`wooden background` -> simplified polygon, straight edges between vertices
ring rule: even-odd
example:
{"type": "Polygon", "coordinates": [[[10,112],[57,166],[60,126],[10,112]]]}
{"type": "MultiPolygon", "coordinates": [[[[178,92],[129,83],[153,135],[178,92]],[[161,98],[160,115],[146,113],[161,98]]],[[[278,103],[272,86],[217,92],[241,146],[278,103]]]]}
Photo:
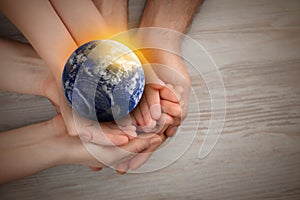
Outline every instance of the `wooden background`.
{"type": "MultiPolygon", "coordinates": [[[[191,101],[191,107],[199,106],[202,112],[192,114],[189,119],[200,123],[197,136],[190,148],[184,153],[182,157],[171,165],[158,171],[144,174],[128,174],[123,176],[116,174],[112,169],[106,169],[99,173],[90,172],[86,167],[78,166],[62,166],[50,169],[18,181],[0,186],[0,199],[134,199],[138,198],[145,199],[300,199],[300,11],[300,0],[206,0],[196,16],[188,34],[206,48],[218,66],[223,78],[227,95],[227,111],[226,120],[222,134],[216,146],[209,156],[202,160],[197,157],[201,145],[203,141],[210,117],[209,100],[205,85],[199,78],[193,76],[193,87],[197,90],[197,95],[201,100],[198,105],[191,101]]],[[[48,119],[55,115],[55,111],[46,99],[39,97],[0,92],[0,130],[5,130],[48,119]]],[[[21,33],[1,15],[0,20],[0,36],[23,40],[21,33]]],[[[142,12],[144,1],[135,0],[130,2],[130,27],[135,27],[142,12]]],[[[195,130],[195,126],[180,129],[179,134],[188,134],[195,130]]]]}

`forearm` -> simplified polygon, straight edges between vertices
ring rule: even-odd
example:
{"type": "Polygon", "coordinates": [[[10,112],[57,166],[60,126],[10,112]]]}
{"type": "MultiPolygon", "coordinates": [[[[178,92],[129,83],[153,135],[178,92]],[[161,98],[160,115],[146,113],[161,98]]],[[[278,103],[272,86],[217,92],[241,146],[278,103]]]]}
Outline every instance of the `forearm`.
{"type": "Polygon", "coordinates": [[[0,136],[0,183],[11,181],[17,179],[36,173],[40,171],[54,166],[60,164],[64,164],[67,158],[63,143],[64,139],[62,135],[56,132],[52,132],[53,129],[50,122],[43,122],[38,124],[32,125],[17,129],[1,133],[0,136]]]}
{"type": "Polygon", "coordinates": [[[0,78],[0,90],[3,90],[13,92],[29,94],[38,95],[43,95],[42,86],[41,84],[49,77],[47,76],[52,76],[51,71],[46,67],[44,63],[35,52],[30,45],[18,42],[2,39],[0,39],[0,71],[1,69],[0,78]]]}
{"type": "Polygon", "coordinates": [[[64,122],[61,116],[58,115],[51,120],[9,131],[0,133],[0,184],[28,176],[43,170],[49,168],[59,165],[70,164],[91,165],[99,167],[105,166],[99,162],[88,153],[78,137],[73,137],[67,134],[64,122]]]}
{"type": "Polygon", "coordinates": [[[166,28],[174,30],[183,33],[186,31],[193,18],[193,17],[203,0],[184,0],[186,1],[178,0],[148,0],[145,7],[143,15],[141,20],[140,27],[155,27],[166,28]]]}
{"type": "Polygon", "coordinates": [[[148,0],[144,10],[142,18],[140,24],[140,28],[147,27],[151,27],[151,29],[139,29],[137,34],[137,38],[141,38],[142,45],[147,48],[149,46],[156,49],[162,49],[176,54],[180,54],[181,44],[183,37],[183,33],[185,33],[188,27],[191,22],[193,17],[203,0],[189,0],[185,1],[179,0],[148,0]]]}
{"type": "Polygon", "coordinates": [[[128,15],[128,0],[93,0],[94,3],[97,8],[105,20],[106,23],[109,29],[110,34],[113,35],[123,31],[127,31],[128,15]]]}
{"type": "Polygon", "coordinates": [[[59,84],[61,81],[61,76],[65,62],[72,52],[74,50],[77,48],[76,44],[60,19],[57,15],[49,2],[50,1],[30,0],[26,1],[20,0],[2,0],[0,3],[0,11],[4,14],[14,23],[30,42],[31,44],[50,68],[54,74],[59,84]]]}

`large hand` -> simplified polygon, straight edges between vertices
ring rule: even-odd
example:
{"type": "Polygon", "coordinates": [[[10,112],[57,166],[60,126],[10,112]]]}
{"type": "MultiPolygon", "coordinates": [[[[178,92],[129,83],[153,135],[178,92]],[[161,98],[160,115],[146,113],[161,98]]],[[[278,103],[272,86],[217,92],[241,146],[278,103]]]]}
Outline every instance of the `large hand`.
{"type": "MultiPolygon", "coordinates": [[[[185,66],[181,57],[169,52],[173,50],[166,46],[165,50],[157,49],[142,49],[143,54],[149,63],[152,63],[145,69],[152,69],[147,73],[149,78],[150,76],[152,82],[161,82],[165,84],[163,87],[157,88],[150,84],[149,83],[145,89],[145,98],[143,98],[138,108],[132,113],[138,124],[142,124],[146,126],[146,130],[150,128],[150,132],[155,124],[149,115],[151,106],[151,102],[158,102],[157,97],[158,95],[162,110],[165,112],[165,126],[158,132],[163,142],[168,137],[173,136],[176,132],[178,127],[183,119],[186,117],[187,113],[189,99],[190,85],[190,79],[185,66]],[[147,91],[152,90],[151,95],[147,95],[147,91]],[[147,121],[150,125],[147,126],[147,121]]],[[[129,168],[136,169],[148,160],[152,152],[156,150],[160,145],[145,150],[142,154],[138,155],[129,162],[119,164],[116,169],[121,173],[126,172],[129,168]]],[[[155,38],[151,45],[156,45],[157,39],[155,38]]],[[[136,42],[139,46],[144,47],[140,42],[136,42]]],[[[146,36],[148,34],[141,34],[142,36],[146,36]]],[[[142,41],[149,41],[148,39],[142,41]]]]}
{"type": "Polygon", "coordinates": [[[177,96],[180,97],[180,104],[182,107],[182,120],[187,116],[187,112],[188,108],[191,83],[190,77],[188,73],[185,65],[180,55],[178,55],[162,50],[157,50],[154,49],[150,50],[144,50],[144,55],[152,62],[159,64],[153,65],[153,69],[156,73],[158,77],[168,85],[169,84],[173,86],[173,89],[170,85],[170,89],[176,92],[177,96]]]}
{"type": "MultiPolygon", "coordinates": [[[[180,120],[175,119],[181,119],[181,105],[180,107],[181,94],[174,89],[172,85],[169,84],[167,85],[157,76],[153,69],[153,64],[146,64],[143,57],[138,53],[137,53],[144,64],[144,68],[146,80],[146,85],[143,96],[139,104],[136,109],[132,113],[132,118],[140,133],[144,132],[148,132],[155,133],[160,136],[162,141],[166,140],[165,134],[169,136],[174,135],[177,129],[176,126],[178,126],[180,120]]],[[[140,166],[147,161],[150,156],[149,154],[156,150],[160,144],[154,145],[156,146],[152,146],[148,149],[145,149],[142,153],[133,158],[130,162],[128,161],[119,164],[115,167],[119,173],[125,173],[129,168],[136,169],[140,166]]]]}

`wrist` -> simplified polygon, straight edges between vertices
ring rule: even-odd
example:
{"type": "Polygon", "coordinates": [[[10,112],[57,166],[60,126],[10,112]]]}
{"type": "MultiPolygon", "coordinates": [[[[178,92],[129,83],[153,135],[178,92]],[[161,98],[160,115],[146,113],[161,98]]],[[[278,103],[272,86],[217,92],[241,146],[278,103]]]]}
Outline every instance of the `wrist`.
{"type": "Polygon", "coordinates": [[[69,137],[67,133],[66,132],[65,126],[63,122],[63,120],[60,115],[57,115],[57,116],[50,120],[46,122],[45,123],[46,128],[50,138],[44,142],[47,144],[43,145],[48,149],[48,154],[50,158],[51,156],[51,163],[52,167],[55,166],[59,165],[68,164],[70,159],[69,154],[68,143],[69,137]]]}
{"type": "Polygon", "coordinates": [[[53,163],[52,163],[54,166],[68,164],[78,164],[78,151],[82,145],[79,138],[78,137],[70,136],[67,132],[64,121],[61,115],[57,115],[57,116],[47,122],[47,129],[53,131],[49,134],[51,134],[51,138],[52,139],[48,140],[48,145],[50,149],[51,147],[51,155],[53,155],[53,163]]]}
{"type": "Polygon", "coordinates": [[[182,54],[181,53],[181,45],[183,37],[184,36],[180,33],[173,30],[159,27],[146,27],[142,28],[139,28],[136,34],[135,33],[133,44],[139,49],[154,49],[161,50],[172,53],[178,55],[182,54]]]}
{"type": "Polygon", "coordinates": [[[51,142],[53,146],[55,146],[57,156],[54,163],[55,165],[74,164],[86,165],[102,167],[104,166],[93,157],[91,156],[84,146],[82,142],[78,136],[70,136],[67,132],[64,122],[61,116],[59,115],[58,115],[50,121],[49,125],[52,129],[53,130],[58,130],[55,135],[54,134],[51,142]]]}
{"type": "MultiPolygon", "coordinates": [[[[151,1],[147,1],[143,14],[140,24],[140,27],[157,27],[171,29],[180,32],[184,32],[187,26],[182,17],[178,17],[177,13],[172,13],[172,11],[176,11],[178,9],[171,4],[175,4],[173,2],[171,3],[166,1],[162,2],[159,0],[153,0],[151,1]]],[[[181,8],[179,11],[182,12],[181,8]]]]}

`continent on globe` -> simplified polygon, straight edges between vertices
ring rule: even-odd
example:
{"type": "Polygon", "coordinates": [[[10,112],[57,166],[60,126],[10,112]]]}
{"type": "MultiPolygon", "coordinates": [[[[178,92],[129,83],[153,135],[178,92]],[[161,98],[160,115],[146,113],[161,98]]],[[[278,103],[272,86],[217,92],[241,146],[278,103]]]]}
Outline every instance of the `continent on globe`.
{"type": "Polygon", "coordinates": [[[82,116],[92,120],[103,121],[111,121],[119,119],[125,116],[135,108],[139,102],[142,96],[145,84],[144,72],[141,64],[137,56],[126,46],[118,42],[110,40],[96,40],[84,44],[74,51],[68,60],[64,68],[62,79],[63,87],[65,96],[74,111],[78,113],[82,116]]]}

